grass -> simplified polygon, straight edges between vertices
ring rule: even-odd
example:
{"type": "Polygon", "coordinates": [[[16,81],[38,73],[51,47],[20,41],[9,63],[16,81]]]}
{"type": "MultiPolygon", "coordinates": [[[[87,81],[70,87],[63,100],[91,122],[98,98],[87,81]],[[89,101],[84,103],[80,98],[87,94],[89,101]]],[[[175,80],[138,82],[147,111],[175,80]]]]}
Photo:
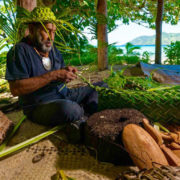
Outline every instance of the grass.
{"type": "MultiPolygon", "coordinates": [[[[107,62],[111,65],[114,64],[118,65],[135,64],[141,61],[146,62],[148,62],[148,60],[142,60],[137,56],[121,56],[113,57],[109,56],[108,59],[109,62],[107,62]]],[[[93,58],[89,57],[83,57],[80,59],[79,59],[76,57],[74,57],[74,58],[66,60],[65,59],[65,64],[68,65],[74,66],[91,65],[97,65],[97,58],[91,57],[93,58]]]]}

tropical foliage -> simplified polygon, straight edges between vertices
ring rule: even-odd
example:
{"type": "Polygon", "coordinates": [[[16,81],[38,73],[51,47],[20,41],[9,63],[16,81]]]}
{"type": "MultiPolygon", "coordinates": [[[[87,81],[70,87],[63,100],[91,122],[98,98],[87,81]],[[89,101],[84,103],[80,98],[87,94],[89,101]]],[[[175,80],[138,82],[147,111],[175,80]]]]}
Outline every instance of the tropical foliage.
{"type": "MultiPolygon", "coordinates": [[[[119,64],[133,64],[137,63],[141,61],[146,63],[150,61],[150,54],[146,51],[141,53],[137,51],[141,48],[130,43],[127,43],[123,49],[121,48],[120,48],[114,44],[108,46],[108,54],[109,64],[114,64],[112,65],[119,64]]],[[[78,65],[97,64],[97,47],[90,45],[87,43],[81,50],[79,54],[66,54],[65,57],[65,62],[66,64],[78,66],[78,65]]]]}
{"type": "MultiPolygon", "coordinates": [[[[6,59],[7,51],[23,37],[26,27],[25,22],[33,18],[30,12],[23,8],[19,7],[16,8],[13,0],[6,0],[8,1],[3,0],[3,5],[0,5],[0,10],[1,8],[0,15],[0,66],[0,77],[4,76],[4,74],[6,59]]],[[[73,49],[68,46],[65,39],[64,35],[68,34],[73,34],[72,36],[77,42],[77,32],[79,32],[74,26],[69,23],[67,19],[60,19],[57,24],[57,36],[59,39],[59,41],[55,41],[56,45],[62,52],[66,49],[66,52],[71,52],[73,49]]],[[[57,19],[59,18],[58,16],[57,19]]]]}
{"type": "MultiPolygon", "coordinates": [[[[117,20],[119,20],[125,24],[129,24],[131,21],[151,28],[155,28],[156,15],[157,11],[157,1],[149,0],[151,1],[143,0],[144,1],[138,0],[133,1],[129,0],[112,0],[114,1],[107,0],[108,17],[107,18],[97,13],[97,6],[98,0],[93,1],[87,0],[75,0],[73,1],[57,1],[58,5],[54,5],[56,12],[71,17],[75,27],[84,29],[88,27],[91,34],[93,34],[92,38],[97,40],[97,23],[101,23],[105,22],[108,26],[108,32],[110,32],[117,27],[117,20]]],[[[169,0],[165,1],[164,8],[164,13],[163,17],[164,17],[163,21],[168,22],[172,24],[177,24],[179,19],[180,9],[180,1],[173,1],[169,0]]],[[[82,48],[78,42],[74,42],[74,38],[71,38],[71,34],[69,34],[68,37],[69,40],[72,40],[71,46],[75,47],[77,49],[82,48]]],[[[81,42],[85,42],[85,38],[81,36],[81,42]]],[[[79,53],[79,51],[76,52],[79,53]]]]}
{"type": "Polygon", "coordinates": [[[15,8],[13,3],[9,0],[5,1],[6,0],[3,0],[4,6],[0,6],[0,78],[4,77],[6,59],[7,52],[10,47],[15,43],[17,42],[17,38],[16,35],[17,33],[15,23],[16,21],[14,11],[15,13],[15,8]]]}
{"type": "Polygon", "coordinates": [[[175,41],[177,42],[171,42],[171,44],[164,48],[165,53],[168,58],[165,62],[165,63],[172,64],[170,65],[176,64],[180,65],[180,41],[175,41]]]}
{"type": "MultiPolygon", "coordinates": [[[[72,1],[66,0],[62,1],[57,1],[52,7],[52,9],[55,13],[58,19],[62,19],[69,22],[74,27],[80,31],[84,32],[84,29],[89,28],[90,32],[94,36],[91,38],[97,39],[97,22],[101,22],[106,21],[108,25],[108,32],[112,31],[118,26],[117,21],[118,20],[125,24],[129,24],[131,21],[153,28],[155,27],[155,18],[156,14],[157,2],[152,0],[149,1],[145,0],[133,0],[135,1],[127,0],[120,0],[107,1],[108,9],[108,15],[107,19],[97,14],[97,0],[93,1],[89,0],[74,0],[72,1]]],[[[77,34],[77,36],[74,35],[74,32],[70,31],[66,31],[67,25],[66,25],[63,31],[62,29],[60,36],[57,36],[55,40],[59,48],[63,49],[63,54],[66,61],[72,60],[76,58],[80,64],[87,64],[93,62],[97,62],[97,52],[95,47],[88,45],[88,42],[86,38],[83,34],[77,34]],[[66,42],[66,47],[61,45],[66,42]],[[69,52],[73,52],[73,54],[69,54],[69,52]]],[[[20,39],[17,32],[18,26],[16,22],[16,16],[14,2],[13,0],[3,0],[4,5],[0,7],[0,69],[1,77],[4,72],[4,65],[6,61],[5,59],[8,49],[20,39]]],[[[178,1],[166,0],[164,8],[164,21],[173,24],[177,24],[179,19],[180,9],[180,2],[178,1]]],[[[109,46],[109,53],[110,63],[115,62],[120,58],[124,57],[129,58],[129,63],[136,62],[140,60],[139,55],[135,53],[134,57],[131,55],[127,55],[128,52],[123,52],[119,49],[109,46]]],[[[147,53],[142,57],[147,60],[149,55],[147,53]]],[[[24,16],[28,14],[24,12],[24,16]]],[[[77,65],[76,61],[73,62],[77,65]]]]}
{"type": "MultiPolygon", "coordinates": [[[[119,12],[121,16],[125,18],[126,16],[126,21],[129,23],[130,20],[135,22],[146,26],[147,22],[150,28],[155,28],[155,24],[157,8],[157,1],[151,0],[133,0],[135,1],[129,0],[122,0],[118,4],[119,0],[115,0],[111,2],[115,5],[113,6],[118,6],[119,12]]],[[[180,11],[180,1],[167,0],[166,2],[165,0],[164,8],[163,21],[170,23],[173,25],[178,23],[179,19],[180,11]]]]}

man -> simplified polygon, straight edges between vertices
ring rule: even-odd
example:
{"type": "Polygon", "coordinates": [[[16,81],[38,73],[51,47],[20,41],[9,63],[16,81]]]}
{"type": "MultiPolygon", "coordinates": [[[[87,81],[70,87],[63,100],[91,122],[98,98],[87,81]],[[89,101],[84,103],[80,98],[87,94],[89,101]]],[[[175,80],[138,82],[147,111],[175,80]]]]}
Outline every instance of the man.
{"type": "Polygon", "coordinates": [[[28,118],[37,123],[45,125],[55,125],[67,122],[73,122],[79,120],[84,115],[84,111],[89,114],[91,114],[97,111],[97,92],[89,87],[84,87],[73,89],[68,89],[64,83],[67,83],[77,78],[76,74],[78,70],[74,67],[65,67],[62,56],[53,43],[55,37],[56,27],[54,21],[55,17],[49,8],[35,8],[32,12],[34,21],[29,23],[29,36],[25,38],[9,51],[7,57],[7,63],[6,78],[9,82],[11,93],[15,96],[19,96],[19,100],[22,105],[24,113],[28,118]],[[44,26],[40,23],[35,19],[40,19],[44,22],[44,26]],[[36,12],[43,12],[43,16],[38,13],[36,12]],[[47,16],[49,19],[44,20],[47,16]],[[51,17],[47,14],[50,13],[51,17]]]}

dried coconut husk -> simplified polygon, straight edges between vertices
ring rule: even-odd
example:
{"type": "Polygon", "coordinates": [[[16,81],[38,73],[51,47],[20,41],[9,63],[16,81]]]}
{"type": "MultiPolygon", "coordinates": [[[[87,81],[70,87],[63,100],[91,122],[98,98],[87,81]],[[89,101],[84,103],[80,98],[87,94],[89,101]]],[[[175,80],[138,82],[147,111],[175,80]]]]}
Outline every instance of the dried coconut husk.
{"type": "Polygon", "coordinates": [[[93,114],[87,121],[87,125],[85,128],[85,143],[86,145],[94,148],[94,152],[97,152],[97,156],[99,160],[109,162],[116,164],[124,164],[122,165],[129,164],[127,165],[132,164],[132,162],[129,156],[129,155],[124,148],[122,143],[121,136],[122,131],[124,127],[128,124],[141,124],[142,120],[146,117],[141,113],[138,111],[134,109],[109,109],[93,114]]]}
{"type": "Polygon", "coordinates": [[[11,131],[12,130],[14,125],[12,121],[8,119],[8,118],[1,110],[0,113],[0,144],[3,142],[6,137],[11,131]]]}

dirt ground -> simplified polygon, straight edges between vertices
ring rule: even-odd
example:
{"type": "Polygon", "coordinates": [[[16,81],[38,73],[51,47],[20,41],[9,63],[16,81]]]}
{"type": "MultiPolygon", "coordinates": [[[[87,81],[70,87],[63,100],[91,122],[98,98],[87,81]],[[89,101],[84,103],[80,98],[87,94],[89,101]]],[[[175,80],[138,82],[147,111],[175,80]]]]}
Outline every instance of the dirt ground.
{"type": "MultiPolygon", "coordinates": [[[[117,177],[118,173],[124,169],[124,167],[116,167],[111,164],[98,162],[95,158],[91,157],[86,150],[81,150],[84,148],[82,145],[74,146],[76,145],[71,145],[66,142],[66,135],[61,131],[53,135],[52,135],[37,143],[28,148],[28,147],[23,149],[19,152],[4,158],[0,160],[0,179],[3,180],[17,179],[18,180],[42,180],[50,180],[55,173],[59,170],[64,170],[65,174],[70,176],[76,178],[76,180],[93,180],[104,179],[102,180],[114,179],[117,177]],[[39,157],[43,157],[39,161],[34,163],[32,159],[39,157]],[[87,152],[84,154],[81,152],[87,152]],[[42,151],[43,147],[45,150],[42,151]],[[111,169],[109,172],[109,168],[111,169]]],[[[6,149],[24,141],[39,134],[44,132],[50,128],[33,123],[27,119],[22,123],[19,129],[14,136],[10,141],[6,149]]],[[[85,66],[81,67],[78,67],[79,73],[92,83],[104,80],[106,78],[110,75],[110,69],[103,71],[97,71],[97,68],[93,66],[85,66]]],[[[17,110],[6,114],[15,124],[24,116],[21,110],[17,110]]],[[[70,88],[73,88],[87,85],[79,78],[66,85],[70,88]]],[[[18,98],[13,98],[10,93],[3,93],[5,94],[0,94],[0,98],[11,98],[12,102],[16,102],[18,98]]],[[[141,73],[135,68],[134,72],[127,70],[125,73],[128,75],[133,74],[137,74],[141,73]]],[[[115,71],[124,68],[121,66],[115,66],[114,69],[115,71]]],[[[0,108],[2,108],[4,104],[0,104],[0,108]]]]}

